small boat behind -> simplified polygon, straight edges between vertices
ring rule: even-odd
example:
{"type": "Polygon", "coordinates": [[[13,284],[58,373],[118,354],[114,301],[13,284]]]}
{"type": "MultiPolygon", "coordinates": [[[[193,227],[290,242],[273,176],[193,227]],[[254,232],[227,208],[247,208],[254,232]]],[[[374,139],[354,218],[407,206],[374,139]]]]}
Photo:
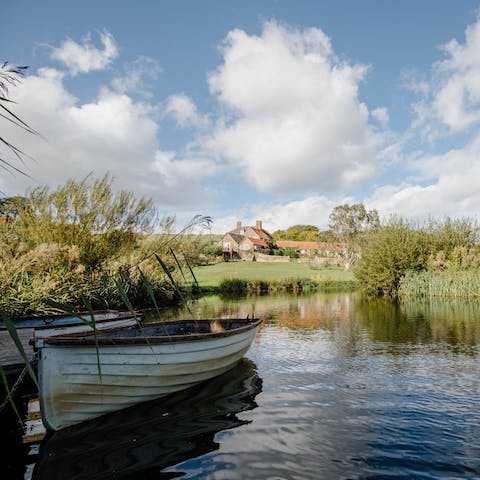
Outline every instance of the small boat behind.
{"type": "MultiPolygon", "coordinates": [[[[56,327],[60,328],[75,325],[86,325],[93,319],[99,325],[104,325],[107,323],[118,320],[130,318],[141,314],[109,309],[104,310],[95,310],[91,312],[84,311],[73,314],[68,313],[64,313],[44,315],[38,315],[14,320],[13,322],[17,330],[27,328],[47,331],[48,329],[56,327]]],[[[0,321],[0,331],[7,329],[5,322],[0,321]]]]}
{"type": "MultiPolygon", "coordinates": [[[[80,312],[73,314],[54,314],[28,317],[19,319],[13,321],[17,335],[29,359],[33,356],[33,350],[30,341],[34,338],[43,338],[52,335],[89,332],[123,326],[131,326],[135,325],[143,320],[143,314],[139,312],[128,312],[108,309],[106,310],[95,310],[91,312],[80,312]]],[[[8,330],[6,323],[0,320],[0,363],[3,368],[12,369],[22,367],[23,359],[8,330]]]]}
{"type": "Polygon", "coordinates": [[[157,323],[103,330],[96,333],[65,334],[35,339],[35,347],[39,352],[38,374],[40,407],[44,425],[49,430],[58,430],[140,403],[180,391],[217,376],[233,368],[249,349],[262,320],[245,318],[247,319],[186,320],[157,323]]]}

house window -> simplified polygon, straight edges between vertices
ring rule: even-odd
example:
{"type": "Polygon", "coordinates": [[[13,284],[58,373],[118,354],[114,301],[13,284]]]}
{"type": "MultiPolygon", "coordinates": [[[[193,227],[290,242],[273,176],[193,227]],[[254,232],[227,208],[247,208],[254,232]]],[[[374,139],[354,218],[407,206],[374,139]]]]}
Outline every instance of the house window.
{"type": "Polygon", "coordinates": [[[250,250],[250,245],[247,243],[246,242],[243,246],[243,250],[247,251],[250,250]]]}
{"type": "Polygon", "coordinates": [[[230,250],[230,242],[225,242],[224,244],[224,248],[227,250],[230,250]]]}

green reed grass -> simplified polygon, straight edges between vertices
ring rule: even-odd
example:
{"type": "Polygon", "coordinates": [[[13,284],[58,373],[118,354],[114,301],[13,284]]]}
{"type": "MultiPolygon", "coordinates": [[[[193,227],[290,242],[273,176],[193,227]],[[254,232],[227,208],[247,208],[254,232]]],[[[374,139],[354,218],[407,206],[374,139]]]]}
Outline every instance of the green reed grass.
{"type": "Polygon", "coordinates": [[[480,297],[480,271],[476,270],[447,270],[445,271],[437,271],[407,272],[401,283],[399,292],[400,296],[413,296],[428,297],[451,298],[473,298],[480,297]]]}

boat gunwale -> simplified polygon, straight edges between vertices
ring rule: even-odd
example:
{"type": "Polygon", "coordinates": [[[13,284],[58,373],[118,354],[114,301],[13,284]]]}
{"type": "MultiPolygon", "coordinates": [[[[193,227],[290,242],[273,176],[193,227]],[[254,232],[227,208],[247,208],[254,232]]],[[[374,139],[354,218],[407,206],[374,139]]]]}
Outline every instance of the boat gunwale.
{"type": "Polygon", "coordinates": [[[214,321],[234,323],[236,322],[245,323],[245,325],[232,329],[214,332],[194,333],[188,333],[180,335],[141,335],[136,337],[122,336],[109,337],[107,334],[136,329],[139,326],[131,326],[111,328],[106,331],[90,332],[82,332],[50,336],[41,340],[37,346],[39,348],[45,345],[72,346],[92,346],[139,345],[158,344],[176,342],[189,342],[206,340],[231,336],[248,331],[257,327],[264,321],[257,318],[246,318],[241,319],[237,318],[223,318],[225,319],[178,320],[166,322],[154,322],[143,325],[141,328],[157,327],[161,328],[180,323],[192,322],[197,323],[210,323],[214,321]]]}

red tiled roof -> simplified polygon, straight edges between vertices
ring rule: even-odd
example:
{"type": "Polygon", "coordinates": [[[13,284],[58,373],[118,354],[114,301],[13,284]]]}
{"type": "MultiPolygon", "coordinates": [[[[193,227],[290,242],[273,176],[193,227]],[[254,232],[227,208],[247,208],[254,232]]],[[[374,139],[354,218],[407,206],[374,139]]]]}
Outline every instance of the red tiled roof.
{"type": "Polygon", "coordinates": [[[231,232],[228,232],[224,237],[228,235],[238,244],[245,238],[243,235],[236,234],[231,232]]]}
{"type": "Polygon", "coordinates": [[[275,242],[277,246],[283,248],[292,248],[301,250],[334,251],[342,251],[346,248],[342,243],[324,242],[300,241],[279,240],[275,242]]]}
{"type": "Polygon", "coordinates": [[[263,240],[250,237],[244,237],[248,240],[253,244],[256,245],[264,247],[267,247],[267,245],[263,240]]]}
{"type": "Polygon", "coordinates": [[[263,230],[255,227],[249,227],[253,230],[262,238],[266,240],[270,240],[271,238],[271,236],[263,230]]]}

